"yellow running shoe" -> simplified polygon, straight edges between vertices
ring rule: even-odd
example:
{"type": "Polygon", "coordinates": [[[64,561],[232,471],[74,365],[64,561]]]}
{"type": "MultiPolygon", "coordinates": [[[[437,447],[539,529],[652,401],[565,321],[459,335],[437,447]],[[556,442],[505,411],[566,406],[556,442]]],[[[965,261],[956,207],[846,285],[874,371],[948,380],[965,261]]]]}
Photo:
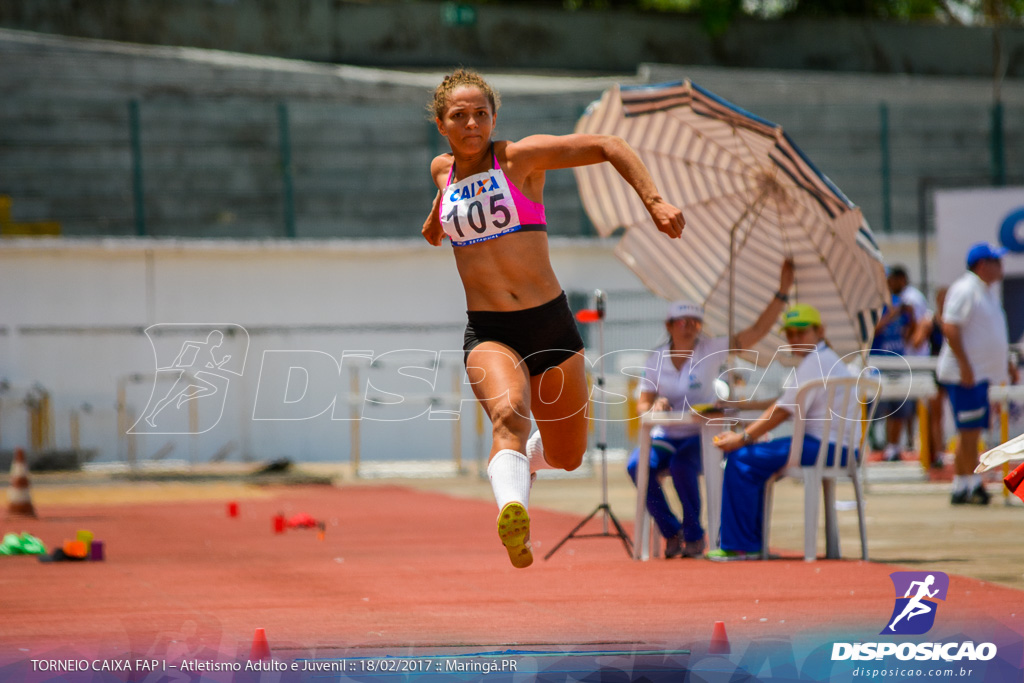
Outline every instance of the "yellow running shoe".
{"type": "Polygon", "coordinates": [[[499,537],[506,548],[512,565],[517,568],[526,568],[532,564],[533,558],[530,542],[530,521],[528,512],[523,504],[518,502],[510,502],[503,507],[497,519],[497,524],[499,537]]]}

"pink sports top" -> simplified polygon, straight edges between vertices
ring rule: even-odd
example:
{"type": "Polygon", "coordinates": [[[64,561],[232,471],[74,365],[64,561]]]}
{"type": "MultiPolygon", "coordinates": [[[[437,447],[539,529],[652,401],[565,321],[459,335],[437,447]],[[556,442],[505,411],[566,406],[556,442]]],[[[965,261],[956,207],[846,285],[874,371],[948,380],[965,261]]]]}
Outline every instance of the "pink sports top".
{"type": "Polygon", "coordinates": [[[493,169],[473,175],[453,184],[455,166],[453,162],[441,200],[439,216],[444,231],[450,238],[453,246],[464,246],[492,239],[517,231],[546,231],[546,218],[543,204],[528,199],[506,176],[498,163],[492,144],[493,169]]]}

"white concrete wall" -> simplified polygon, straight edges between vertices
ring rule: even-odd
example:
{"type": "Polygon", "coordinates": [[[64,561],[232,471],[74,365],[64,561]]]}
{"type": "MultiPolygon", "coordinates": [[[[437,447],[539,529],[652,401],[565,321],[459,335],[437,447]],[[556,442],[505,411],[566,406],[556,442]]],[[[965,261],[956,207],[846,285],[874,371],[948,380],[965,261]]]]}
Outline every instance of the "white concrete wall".
{"type": "MultiPolygon", "coordinates": [[[[0,396],[0,449],[26,444],[26,412],[18,405],[26,387],[39,382],[53,397],[56,446],[70,446],[70,412],[88,403],[92,412],[81,416],[81,446],[99,449],[101,459],[123,458],[125,445],[118,446],[116,418],[118,380],[132,374],[152,375],[158,366],[167,367],[185,341],[204,341],[212,326],[239,325],[249,333],[247,352],[244,333],[227,339],[221,351],[246,360],[240,375],[223,375],[230,381],[220,417],[217,400],[201,399],[200,429],[210,429],[194,439],[170,434],[139,436],[138,453],[144,458],[173,442],[171,457],[205,460],[228,443],[235,442],[234,460],[240,453],[257,460],[286,456],[301,460],[348,460],[350,425],[327,414],[307,420],[252,421],[264,350],[310,351],[314,357],[341,359],[343,351],[366,350],[377,355],[405,348],[449,351],[437,383],[439,392],[449,392],[460,362],[466,304],[449,247],[433,248],[419,242],[168,242],[121,240],[16,240],[0,243],[0,374],[12,387],[0,396]],[[143,329],[158,325],[152,346],[143,329]]],[[[611,242],[552,240],[552,258],[566,290],[638,289],[637,280],[613,256],[611,242]]],[[[364,459],[417,457],[446,456],[451,447],[451,424],[423,418],[399,423],[363,423],[364,459]],[[410,443],[418,444],[416,454],[404,451],[410,443]]],[[[136,417],[172,385],[147,378],[127,386],[127,402],[136,417]]],[[[320,376],[320,363],[310,377],[310,395],[347,386],[347,373],[333,379],[320,376]]],[[[168,409],[162,414],[161,429],[188,431],[187,412],[168,409]]],[[[279,383],[259,387],[281,410],[303,406],[285,406],[286,387],[279,383]]],[[[466,457],[474,447],[474,420],[463,420],[466,457]]],[[[395,420],[411,413],[376,407],[365,414],[395,420]]],[[[348,408],[339,404],[334,417],[348,417],[348,408]]],[[[427,385],[414,382],[410,389],[422,394],[427,385]]]]}
{"type": "MultiPolygon", "coordinates": [[[[101,461],[126,457],[127,441],[119,440],[116,413],[119,381],[138,373],[139,381],[126,383],[126,403],[135,419],[169,391],[168,372],[154,385],[156,367],[168,367],[186,341],[204,342],[210,330],[239,326],[246,331],[228,337],[216,353],[234,358],[216,378],[223,402],[213,396],[195,400],[197,423],[189,423],[188,409],[171,406],[158,416],[157,428],[137,427],[137,455],[144,460],[171,444],[170,458],[204,461],[231,444],[231,458],[349,461],[352,422],[344,399],[350,382],[344,354],[364,350],[379,355],[405,349],[444,351],[433,391],[424,381],[400,377],[393,362],[380,371],[359,370],[378,388],[406,394],[447,394],[461,375],[461,348],[466,306],[449,247],[433,248],[416,241],[237,242],[113,240],[10,240],[0,243],[0,378],[11,386],[0,394],[0,450],[27,445],[27,413],[20,403],[28,387],[38,383],[52,395],[55,446],[69,448],[71,411],[80,411],[81,447],[98,449],[101,461]],[[168,433],[191,430],[204,432],[194,437],[168,433]],[[291,364],[307,369],[289,374],[291,364]],[[266,357],[267,350],[290,354],[266,357]]],[[[403,406],[363,406],[360,424],[363,460],[448,458],[452,455],[453,423],[424,416],[426,403],[403,406]]],[[[633,274],[613,256],[614,241],[553,239],[551,257],[565,291],[642,292],[643,288],[633,274]]],[[[489,446],[489,435],[478,436],[474,403],[463,386],[462,455],[469,462],[489,446]]],[[[655,305],[649,326],[632,322],[615,333],[637,347],[649,348],[660,334],[661,304],[655,305]]],[[[883,252],[917,272],[917,241],[882,239],[883,252]]]]}

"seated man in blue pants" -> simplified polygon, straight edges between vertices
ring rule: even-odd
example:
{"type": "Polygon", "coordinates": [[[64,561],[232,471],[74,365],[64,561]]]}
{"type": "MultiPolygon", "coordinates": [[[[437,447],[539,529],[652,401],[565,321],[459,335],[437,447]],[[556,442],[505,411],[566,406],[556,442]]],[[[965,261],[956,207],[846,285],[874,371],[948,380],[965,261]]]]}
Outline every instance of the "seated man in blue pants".
{"type": "MultiPolygon", "coordinates": [[[[765,482],[787,464],[791,447],[790,436],[757,444],[758,439],[797,413],[806,421],[801,464],[808,465],[815,461],[824,433],[822,419],[828,416],[830,409],[839,412],[844,397],[837,392],[832,406],[827,405],[825,387],[809,392],[801,406],[795,400],[800,387],[817,380],[852,376],[846,366],[826,342],[820,314],[814,307],[800,303],[787,309],[783,319],[783,329],[793,354],[801,359],[795,371],[796,382],[785,390],[778,400],[741,432],[724,432],[715,438],[715,445],[723,450],[727,458],[724,475],[720,540],[720,549],[708,553],[709,560],[726,561],[760,557],[762,546],[763,505],[765,482]]],[[[832,464],[839,423],[834,419],[827,462],[832,464]]],[[[847,419],[857,420],[860,403],[852,396],[849,402],[847,419]]],[[[846,428],[848,446],[858,429],[846,428]]],[[[847,450],[842,448],[842,463],[846,460],[847,450]]]]}

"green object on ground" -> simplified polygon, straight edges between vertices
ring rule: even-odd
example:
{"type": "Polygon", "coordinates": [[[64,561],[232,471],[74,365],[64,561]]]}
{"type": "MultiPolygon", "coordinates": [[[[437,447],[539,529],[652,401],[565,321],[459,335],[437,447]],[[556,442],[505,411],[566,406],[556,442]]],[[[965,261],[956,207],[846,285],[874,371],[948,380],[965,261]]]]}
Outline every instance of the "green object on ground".
{"type": "Polygon", "coordinates": [[[759,553],[750,553],[720,549],[716,549],[706,553],[706,558],[715,561],[741,561],[749,559],[759,558],[759,553]]]}
{"type": "Polygon", "coordinates": [[[46,553],[46,549],[41,540],[24,531],[21,535],[13,533],[9,533],[5,535],[0,543],[0,555],[38,555],[46,553]]]}
{"type": "Polygon", "coordinates": [[[0,555],[5,555],[20,554],[20,538],[17,534],[9,533],[4,536],[2,542],[0,542],[0,555]]]}

